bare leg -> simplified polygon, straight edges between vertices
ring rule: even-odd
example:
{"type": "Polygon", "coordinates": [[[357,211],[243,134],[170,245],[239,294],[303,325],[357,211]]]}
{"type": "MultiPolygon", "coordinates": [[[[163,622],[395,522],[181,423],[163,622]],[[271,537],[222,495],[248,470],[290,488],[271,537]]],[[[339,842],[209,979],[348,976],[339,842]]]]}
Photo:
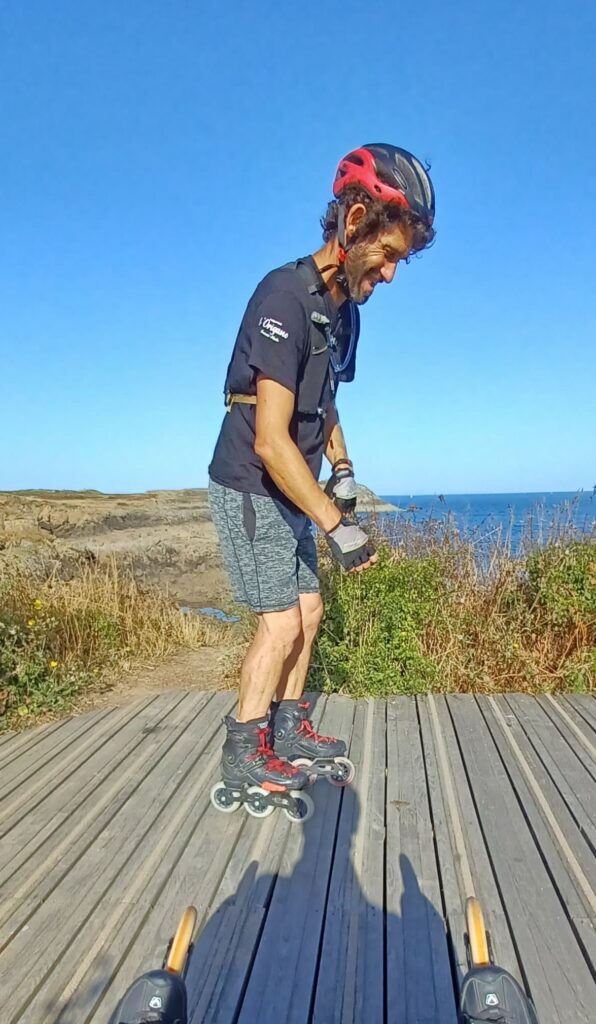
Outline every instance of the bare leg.
{"type": "Polygon", "coordinates": [[[311,656],[312,648],[324,610],[322,599],[318,593],[305,593],[299,595],[300,609],[302,627],[301,636],[291,657],[284,664],[276,694],[276,700],[289,699],[299,699],[303,693],[311,656]]]}
{"type": "Polygon", "coordinates": [[[237,720],[243,722],[264,717],[268,712],[273,697],[285,671],[291,672],[302,649],[302,617],[300,607],[297,606],[287,610],[260,614],[257,632],[242,665],[240,679],[240,696],[237,720]]]}

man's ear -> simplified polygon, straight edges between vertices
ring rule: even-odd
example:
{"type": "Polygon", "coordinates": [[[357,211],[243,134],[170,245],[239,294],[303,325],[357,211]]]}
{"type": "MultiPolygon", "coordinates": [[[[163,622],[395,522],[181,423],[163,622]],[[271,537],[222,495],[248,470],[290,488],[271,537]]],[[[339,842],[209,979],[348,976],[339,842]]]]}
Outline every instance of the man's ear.
{"type": "Polygon", "coordinates": [[[347,212],[345,223],[345,229],[346,239],[349,241],[356,231],[358,226],[367,212],[367,209],[365,205],[361,203],[355,203],[347,212]]]}

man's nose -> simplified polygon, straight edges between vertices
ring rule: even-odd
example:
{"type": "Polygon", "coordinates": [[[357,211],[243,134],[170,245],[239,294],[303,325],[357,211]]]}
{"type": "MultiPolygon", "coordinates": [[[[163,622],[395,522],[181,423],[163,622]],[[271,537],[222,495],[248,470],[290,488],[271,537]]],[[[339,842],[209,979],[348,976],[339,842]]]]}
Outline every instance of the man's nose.
{"type": "Polygon", "coordinates": [[[380,272],[384,282],[388,284],[391,283],[395,275],[397,268],[397,262],[386,261],[380,272]]]}

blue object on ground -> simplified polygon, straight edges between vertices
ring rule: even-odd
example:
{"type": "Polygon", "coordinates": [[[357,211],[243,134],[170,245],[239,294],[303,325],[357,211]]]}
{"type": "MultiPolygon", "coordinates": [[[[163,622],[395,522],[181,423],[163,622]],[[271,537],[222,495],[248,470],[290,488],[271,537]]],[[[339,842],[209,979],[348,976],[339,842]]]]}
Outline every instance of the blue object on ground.
{"type": "Polygon", "coordinates": [[[232,623],[240,621],[240,617],[228,615],[219,609],[209,607],[196,609],[186,606],[181,606],[180,611],[184,614],[200,614],[210,616],[227,623],[232,623]]]}

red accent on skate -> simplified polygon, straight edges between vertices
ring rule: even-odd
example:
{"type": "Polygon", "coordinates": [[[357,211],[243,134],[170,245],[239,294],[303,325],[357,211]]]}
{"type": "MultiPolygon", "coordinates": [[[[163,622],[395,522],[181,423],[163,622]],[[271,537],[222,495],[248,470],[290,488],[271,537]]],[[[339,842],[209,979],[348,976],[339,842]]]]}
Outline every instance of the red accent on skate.
{"type": "MultiPolygon", "coordinates": [[[[303,718],[298,729],[298,733],[304,732],[311,739],[315,740],[316,742],[329,743],[334,743],[338,741],[335,738],[318,734],[314,729],[309,719],[303,718]]],[[[299,707],[308,708],[308,704],[304,705],[299,705],[299,707]]]]}
{"type": "MultiPolygon", "coordinates": [[[[296,777],[299,773],[299,769],[294,768],[289,762],[280,759],[276,757],[272,748],[269,743],[269,737],[271,733],[271,728],[264,728],[259,730],[259,745],[255,753],[248,755],[249,758],[256,760],[261,756],[265,756],[267,760],[267,767],[273,770],[277,771],[291,779],[296,777]]],[[[273,791],[285,791],[285,786],[272,783],[264,784],[262,788],[268,789],[274,787],[273,791]]]]}
{"type": "Polygon", "coordinates": [[[284,793],[288,791],[286,786],[269,782],[264,782],[261,788],[269,792],[279,792],[284,793]]]}

